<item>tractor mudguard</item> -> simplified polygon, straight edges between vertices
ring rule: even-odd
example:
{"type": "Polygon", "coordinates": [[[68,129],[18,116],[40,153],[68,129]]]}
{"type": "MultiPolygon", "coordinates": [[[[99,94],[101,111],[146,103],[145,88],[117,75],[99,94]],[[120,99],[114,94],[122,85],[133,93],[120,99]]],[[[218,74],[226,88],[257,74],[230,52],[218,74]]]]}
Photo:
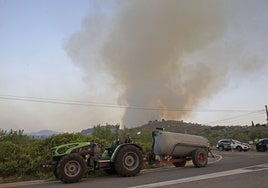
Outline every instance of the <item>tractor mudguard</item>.
{"type": "Polygon", "coordinates": [[[132,145],[136,147],[142,151],[142,149],[139,145],[135,144],[126,143],[122,144],[121,144],[117,146],[112,155],[110,161],[113,162],[114,162],[118,152],[120,149],[128,145],[132,145]]]}
{"type": "Polygon", "coordinates": [[[51,150],[53,159],[54,158],[58,158],[63,156],[68,155],[75,152],[81,152],[79,151],[84,149],[86,150],[90,150],[91,146],[91,143],[89,142],[77,142],[75,143],[64,144],[59,146],[53,147],[51,150]]]}

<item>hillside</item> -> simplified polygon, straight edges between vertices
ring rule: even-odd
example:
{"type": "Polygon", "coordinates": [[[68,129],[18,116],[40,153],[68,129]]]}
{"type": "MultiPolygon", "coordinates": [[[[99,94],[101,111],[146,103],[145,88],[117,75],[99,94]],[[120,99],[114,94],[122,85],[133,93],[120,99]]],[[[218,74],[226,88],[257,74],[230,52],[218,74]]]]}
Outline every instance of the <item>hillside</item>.
{"type": "Polygon", "coordinates": [[[156,121],[149,121],[148,123],[141,126],[137,128],[136,129],[140,131],[151,131],[156,129],[157,128],[163,128],[167,131],[173,132],[184,133],[192,133],[201,132],[210,129],[210,127],[195,123],[189,123],[181,121],[169,120],[164,120],[160,121],[154,120],[156,121]]]}
{"type": "Polygon", "coordinates": [[[191,123],[187,122],[170,120],[165,120],[159,121],[155,120],[136,128],[133,129],[138,132],[149,131],[151,132],[157,128],[163,128],[167,131],[173,132],[184,133],[203,136],[209,139],[210,143],[215,146],[218,140],[225,138],[231,138],[239,140],[244,142],[255,141],[261,138],[268,137],[268,128],[265,124],[263,125],[258,124],[255,126],[249,125],[251,126],[207,126],[195,123],[191,123]]]}

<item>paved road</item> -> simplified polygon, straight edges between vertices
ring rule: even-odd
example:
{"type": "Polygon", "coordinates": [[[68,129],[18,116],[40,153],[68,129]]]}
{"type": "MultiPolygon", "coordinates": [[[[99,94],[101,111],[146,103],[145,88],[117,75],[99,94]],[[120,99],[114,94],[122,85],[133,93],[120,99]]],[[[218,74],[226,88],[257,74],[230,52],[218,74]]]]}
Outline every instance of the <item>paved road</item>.
{"type": "Polygon", "coordinates": [[[207,167],[203,168],[196,168],[189,162],[184,168],[178,168],[172,167],[159,169],[143,170],[140,175],[133,177],[125,178],[114,175],[115,176],[107,176],[83,179],[82,181],[72,184],[64,184],[59,181],[43,182],[28,182],[24,184],[16,184],[0,185],[0,187],[13,187],[20,186],[18,187],[45,188],[68,187],[72,188],[76,187],[83,188],[87,188],[91,187],[98,188],[104,187],[115,188],[132,188],[155,187],[176,188],[174,187],[187,188],[197,188],[201,187],[212,188],[216,187],[219,188],[236,188],[241,187],[246,188],[250,188],[254,187],[259,188],[268,188],[268,153],[246,152],[215,152],[218,155],[216,159],[211,159],[207,167]]]}

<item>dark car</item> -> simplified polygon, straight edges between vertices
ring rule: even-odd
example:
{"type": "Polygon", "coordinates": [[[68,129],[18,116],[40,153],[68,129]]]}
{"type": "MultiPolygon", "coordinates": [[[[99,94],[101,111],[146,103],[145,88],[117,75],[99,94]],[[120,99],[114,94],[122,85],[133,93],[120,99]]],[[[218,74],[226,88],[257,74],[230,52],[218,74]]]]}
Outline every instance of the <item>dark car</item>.
{"type": "Polygon", "coordinates": [[[256,150],[259,152],[263,152],[267,151],[268,145],[268,138],[262,138],[264,139],[260,139],[258,143],[256,145],[256,150]]]}
{"type": "Polygon", "coordinates": [[[222,151],[226,150],[225,151],[231,150],[231,139],[221,139],[223,140],[219,140],[216,146],[218,150],[222,151]]]}

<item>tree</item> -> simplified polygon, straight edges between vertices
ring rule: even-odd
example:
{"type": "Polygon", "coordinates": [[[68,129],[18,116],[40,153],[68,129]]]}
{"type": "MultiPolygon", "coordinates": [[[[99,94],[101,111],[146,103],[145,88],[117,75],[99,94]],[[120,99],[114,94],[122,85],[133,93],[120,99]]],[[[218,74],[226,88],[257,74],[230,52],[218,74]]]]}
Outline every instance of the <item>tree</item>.
{"type": "Polygon", "coordinates": [[[102,126],[100,125],[96,125],[98,126],[94,126],[92,136],[95,137],[96,137],[102,140],[103,139],[107,141],[107,142],[111,142],[115,139],[115,135],[112,133],[111,129],[111,125],[102,126]]]}

